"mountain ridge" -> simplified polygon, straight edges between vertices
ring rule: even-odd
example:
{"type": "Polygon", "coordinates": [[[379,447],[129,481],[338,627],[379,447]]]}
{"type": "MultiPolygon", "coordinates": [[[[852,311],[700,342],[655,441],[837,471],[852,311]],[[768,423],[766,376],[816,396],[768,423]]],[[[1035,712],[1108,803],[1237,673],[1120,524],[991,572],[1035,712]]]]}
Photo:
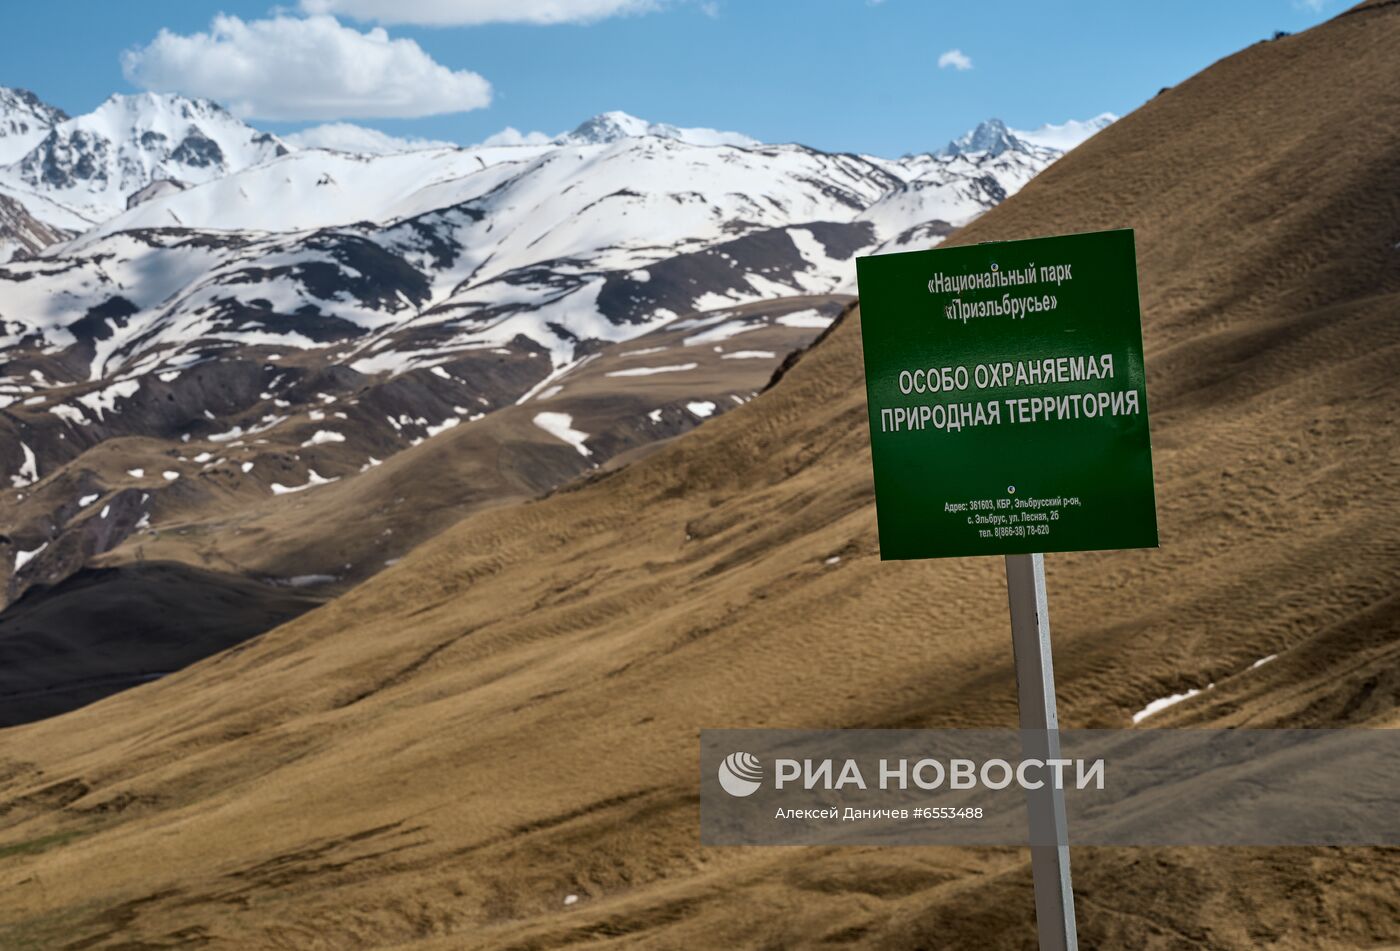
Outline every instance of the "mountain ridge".
{"type": "MultiPolygon", "coordinates": [[[[122,211],[133,194],[165,178],[187,185],[200,184],[295,149],[284,140],[247,125],[213,101],[163,93],[114,94],[89,113],[71,117],[27,91],[0,87],[0,181],[18,190],[42,195],[84,218],[99,223],[122,211]]],[[[598,114],[546,142],[464,147],[468,150],[507,149],[531,150],[570,145],[606,145],[626,138],[661,137],[698,146],[760,147],[765,143],[745,134],[651,122],[618,110],[598,114]]],[[[405,140],[402,152],[392,149],[393,138],[365,129],[366,142],[372,138],[375,146],[368,152],[343,152],[361,156],[433,150],[443,145],[405,140]]],[[[43,207],[30,209],[31,214],[61,228],[68,223],[52,220],[43,207]]],[[[345,124],[337,135],[353,141],[356,127],[345,124]]],[[[1086,123],[1069,122],[1057,129],[1088,128],[1102,118],[1086,123]]]]}
{"type": "MultiPolygon", "coordinates": [[[[149,174],[175,153],[175,132],[211,117],[237,142],[256,151],[268,145],[212,103],[152,95],[110,99],[101,114],[66,121],[49,138],[83,132],[112,144],[124,129],[167,130],[152,161],[133,165],[133,181],[153,180],[126,197],[127,208],[97,225],[57,230],[13,205],[0,223],[14,259],[0,270],[0,476],[10,483],[10,575],[2,600],[20,598],[34,583],[54,584],[103,552],[145,532],[139,513],[95,531],[74,502],[114,483],[78,477],[75,497],[57,489],[87,455],[107,442],[141,438],[184,458],[183,444],[213,443],[191,455],[216,454],[222,440],[276,444],[304,420],[325,414],[315,400],[341,400],[381,411],[352,413],[345,452],[293,452],[279,458],[282,486],[353,477],[368,457],[383,460],[442,430],[547,391],[611,346],[697,314],[722,315],[769,299],[847,294],[853,287],[855,254],[931,245],[1020,188],[1060,153],[1016,140],[996,149],[884,159],[784,145],[686,141],[684,132],[614,113],[584,130],[598,142],[428,150],[377,156],[315,150],[282,151],[234,172],[206,166],[209,180],[197,185],[149,174]]],[[[173,517],[176,499],[223,477],[201,469],[187,482],[155,487],[146,515],[173,517]]],[[[109,165],[97,164],[85,180],[116,181],[109,165]]],[[[31,170],[56,150],[40,146],[29,154],[31,170]]],[[[271,482],[254,477],[235,481],[274,493],[271,482]]],[[[787,352],[764,350],[761,359],[779,361],[787,352]]],[[[0,198],[17,193],[0,181],[0,198]]]]}

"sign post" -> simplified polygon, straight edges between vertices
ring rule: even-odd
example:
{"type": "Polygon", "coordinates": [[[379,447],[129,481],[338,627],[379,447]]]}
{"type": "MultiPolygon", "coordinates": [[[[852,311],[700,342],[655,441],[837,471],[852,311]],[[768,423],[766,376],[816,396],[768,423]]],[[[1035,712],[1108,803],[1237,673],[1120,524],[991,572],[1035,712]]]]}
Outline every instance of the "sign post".
{"type": "MultiPolygon", "coordinates": [[[[1043,554],[1017,554],[1005,556],[1023,756],[1046,761],[1060,755],[1043,554]]],[[[1040,790],[1028,790],[1027,798],[1037,926],[1041,951],[1075,951],[1077,942],[1063,789],[1046,783],[1040,790]]]]}
{"type": "MultiPolygon", "coordinates": [[[[1156,547],[1158,541],[1133,233],[1122,230],[864,257],[857,264],[877,512],[882,560],[1004,554],[1024,756],[1042,760],[1060,757],[1043,552],[1156,547]]],[[[1077,949],[1064,795],[1050,783],[1027,793],[1038,933],[1044,951],[1077,949]]]]}

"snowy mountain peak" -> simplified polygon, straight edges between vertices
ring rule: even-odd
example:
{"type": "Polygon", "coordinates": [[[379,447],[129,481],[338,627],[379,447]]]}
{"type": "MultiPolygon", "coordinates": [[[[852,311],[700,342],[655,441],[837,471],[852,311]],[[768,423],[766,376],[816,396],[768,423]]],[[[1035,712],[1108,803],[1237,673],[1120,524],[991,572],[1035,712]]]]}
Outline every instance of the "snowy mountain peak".
{"type": "Polygon", "coordinates": [[[185,97],[177,94],[143,92],[135,94],[112,94],[92,112],[78,118],[82,124],[91,127],[106,123],[130,123],[137,126],[150,128],[171,122],[214,121],[238,121],[221,106],[210,100],[185,97]]]}
{"type": "Polygon", "coordinates": [[[231,142],[240,146],[233,151],[246,151],[240,143],[251,143],[257,146],[281,146],[281,150],[254,148],[253,151],[269,151],[268,158],[289,151],[275,136],[253,129],[211,100],[189,98],[174,94],[145,92],[133,95],[113,94],[91,113],[67,120],[55,131],[66,132],[80,131],[119,143],[138,142],[145,150],[158,150],[162,140],[176,150],[193,136],[188,157],[197,166],[203,152],[209,161],[217,161],[215,152],[197,141],[200,136],[218,143],[231,142]]]}
{"type": "Polygon", "coordinates": [[[724,145],[743,147],[753,147],[760,144],[757,140],[743,134],[706,128],[683,128],[663,123],[651,123],[621,111],[609,111],[586,120],[570,132],[556,137],[555,142],[561,145],[592,145],[609,144],[623,139],[648,136],[672,139],[695,145],[707,146],[724,145]]]}
{"type": "Polygon", "coordinates": [[[92,220],[102,220],[125,209],[130,195],[161,179],[200,184],[287,153],[288,149],[277,137],[249,127],[212,101],[158,93],[111,96],[91,113],[59,121],[18,161],[0,171],[0,185],[6,182],[53,200],[92,220]]]}
{"type": "Polygon", "coordinates": [[[1018,137],[1000,119],[992,118],[981,123],[975,128],[949,143],[941,152],[946,155],[963,155],[973,153],[984,153],[992,158],[1008,151],[1029,152],[1030,145],[1018,137]]]}
{"type": "Polygon", "coordinates": [[[621,111],[610,111],[589,118],[576,127],[572,132],[559,136],[559,140],[567,140],[569,144],[607,144],[622,138],[647,135],[650,124],[646,121],[621,111]]]}
{"type": "Polygon", "coordinates": [[[67,119],[66,113],[44,102],[28,90],[0,86],[0,165],[16,160],[36,145],[53,126],[67,119]]]}

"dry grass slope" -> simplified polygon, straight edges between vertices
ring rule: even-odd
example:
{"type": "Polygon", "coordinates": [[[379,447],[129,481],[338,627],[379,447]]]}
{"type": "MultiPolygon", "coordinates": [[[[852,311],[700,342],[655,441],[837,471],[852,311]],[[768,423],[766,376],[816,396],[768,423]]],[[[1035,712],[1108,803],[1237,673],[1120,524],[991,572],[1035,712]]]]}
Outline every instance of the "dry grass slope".
{"type": "MultiPolygon", "coordinates": [[[[480,512],[430,541],[394,568],[288,625],[176,675],[58,719],[0,734],[0,945],[56,947],[459,947],[1032,948],[1030,875],[1017,850],[708,850],[698,847],[694,763],[700,726],[880,727],[1011,723],[1015,710],[1000,565],[994,559],[880,564],[876,552],[857,318],[855,312],[765,395],[633,465],[538,501],[480,512]]],[[[1400,5],[1379,3],[1297,36],[1250,47],[1152,101],[1051,168],[1021,193],[957,236],[961,243],[1122,226],[1138,229],[1163,543],[1160,551],[1055,556],[1049,564],[1063,718],[1069,726],[1121,725],[1150,698],[1214,681],[1215,689],[1160,716],[1162,724],[1398,725],[1400,496],[1395,483],[1400,325],[1400,5]]],[[[1393,850],[1179,850],[1079,850],[1074,879],[1086,948],[1375,948],[1400,943],[1400,854],[1393,850]]]]}

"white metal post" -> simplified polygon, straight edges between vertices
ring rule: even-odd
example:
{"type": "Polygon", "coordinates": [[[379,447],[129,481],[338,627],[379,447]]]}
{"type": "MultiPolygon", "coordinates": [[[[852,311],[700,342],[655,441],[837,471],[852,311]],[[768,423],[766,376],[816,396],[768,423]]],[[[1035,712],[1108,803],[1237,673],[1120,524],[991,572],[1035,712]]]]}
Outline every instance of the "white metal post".
{"type": "MultiPolygon", "coordinates": [[[[1045,760],[1060,757],[1060,753],[1043,554],[1005,555],[1006,571],[1023,748],[1023,757],[1045,760]]],[[[1027,796],[1037,927],[1041,951],[1077,951],[1077,935],[1070,872],[1070,862],[1063,790],[1048,782],[1039,789],[1027,790],[1027,796]]]]}

